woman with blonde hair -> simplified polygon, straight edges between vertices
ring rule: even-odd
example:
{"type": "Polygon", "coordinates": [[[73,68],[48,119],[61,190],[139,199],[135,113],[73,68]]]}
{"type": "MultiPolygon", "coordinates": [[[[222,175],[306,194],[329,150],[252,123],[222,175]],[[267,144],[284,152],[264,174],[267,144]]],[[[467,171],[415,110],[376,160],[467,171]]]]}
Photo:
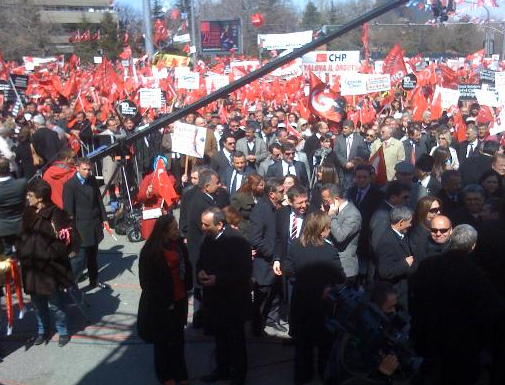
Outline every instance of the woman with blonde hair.
{"type": "Polygon", "coordinates": [[[449,130],[439,130],[437,136],[437,140],[438,146],[432,148],[430,152],[430,156],[433,156],[433,154],[437,148],[446,148],[449,152],[449,161],[447,165],[450,169],[459,170],[459,162],[456,150],[451,146],[452,138],[451,134],[449,130]]]}
{"type": "Polygon", "coordinates": [[[318,373],[322,380],[324,374],[326,363],[333,339],[325,327],[322,297],[323,291],[326,286],[345,282],[345,276],[342,270],[337,250],[327,239],[330,233],[330,220],[326,213],[319,211],[308,214],[304,222],[300,237],[289,246],[287,257],[282,263],[283,272],[293,285],[292,295],[290,305],[290,334],[295,340],[295,369],[294,380],[295,384],[301,384],[310,383],[313,378],[313,349],[318,347],[318,373]]]}

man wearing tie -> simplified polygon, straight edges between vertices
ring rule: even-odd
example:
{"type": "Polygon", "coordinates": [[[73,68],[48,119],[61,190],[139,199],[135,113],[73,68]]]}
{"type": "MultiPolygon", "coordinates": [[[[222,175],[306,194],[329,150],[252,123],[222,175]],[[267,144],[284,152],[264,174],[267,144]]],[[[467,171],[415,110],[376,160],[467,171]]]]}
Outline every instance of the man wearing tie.
{"type": "Polygon", "coordinates": [[[223,149],[221,150],[211,158],[210,164],[211,168],[215,170],[219,175],[223,175],[226,170],[232,165],[232,160],[231,156],[235,149],[236,144],[236,140],[231,134],[223,135],[222,142],[223,140],[223,149]]]}
{"type": "Polygon", "coordinates": [[[245,154],[240,151],[236,151],[231,154],[232,162],[232,166],[226,169],[221,178],[230,196],[236,192],[246,181],[247,177],[250,173],[254,172],[254,169],[246,165],[247,163],[246,159],[245,154]]]}
{"type": "Polygon", "coordinates": [[[415,166],[416,162],[422,155],[427,153],[427,148],[421,134],[419,127],[414,126],[408,129],[408,139],[403,142],[405,153],[405,159],[415,166]]]}
{"type": "MultiPolygon", "coordinates": [[[[273,271],[278,276],[282,275],[281,265],[287,254],[288,248],[292,241],[296,239],[300,236],[304,221],[308,208],[308,193],[305,187],[295,185],[288,190],[287,194],[290,205],[284,206],[276,212],[276,239],[274,253],[273,271]]],[[[290,288],[285,286],[287,286],[287,282],[283,281],[283,288],[287,289],[284,294],[285,305],[289,300],[290,288]]],[[[277,324],[275,325],[266,325],[272,327],[278,331],[286,332],[287,330],[284,326],[277,324]]]]}
{"type": "Polygon", "coordinates": [[[481,147],[481,143],[478,139],[478,129],[473,122],[468,124],[466,132],[466,140],[461,143],[459,150],[458,156],[460,164],[463,164],[468,158],[479,155],[479,148],[481,147]]]}
{"type": "Polygon", "coordinates": [[[295,152],[295,147],[290,143],[284,143],[282,146],[282,152],[283,158],[282,160],[271,165],[268,169],[266,174],[266,178],[273,177],[279,177],[281,178],[287,175],[293,175],[297,176],[303,186],[308,187],[309,183],[307,173],[303,164],[303,163],[294,160],[295,152]]]}
{"type": "Polygon", "coordinates": [[[334,149],[338,161],[340,165],[339,172],[339,176],[343,187],[346,189],[350,187],[353,181],[355,164],[355,159],[358,153],[358,148],[364,146],[364,141],[360,134],[354,134],[354,125],[353,121],[348,119],[343,122],[342,133],[337,136],[334,149]]]}

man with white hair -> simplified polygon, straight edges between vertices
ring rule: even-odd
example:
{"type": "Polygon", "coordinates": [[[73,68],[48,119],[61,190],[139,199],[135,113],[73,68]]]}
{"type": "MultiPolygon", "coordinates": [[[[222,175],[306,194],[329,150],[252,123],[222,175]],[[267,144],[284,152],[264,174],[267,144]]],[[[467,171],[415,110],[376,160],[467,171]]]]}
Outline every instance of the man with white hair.
{"type": "Polygon", "coordinates": [[[10,167],[10,172],[13,173],[15,172],[17,168],[15,160],[16,155],[13,150],[14,144],[11,137],[14,133],[14,128],[9,127],[7,123],[2,124],[0,121],[0,156],[8,160],[10,167]]]}
{"type": "Polygon", "coordinates": [[[32,136],[32,142],[35,150],[38,155],[43,159],[45,164],[55,159],[58,153],[62,146],[62,143],[59,138],[57,133],[53,131],[46,127],[45,123],[46,123],[44,116],[39,114],[35,116],[32,120],[34,124],[35,132],[32,136]]]}
{"type": "Polygon", "coordinates": [[[395,176],[395,165],[400,162],[405,160],[405,150],[402,142],[392,137],[394,129],[389,125],[383,125],[380,130],[380,138],[373,142],[371,146],[371,158],[378,151],[381,146],[383,147],[384,157],[386,168],[387,177],[388,181],[392,181],[395,176]]]}
{"type": "Polygon", "coordinates": [[[474,262],[469,254],[474,250],[477,240],[477,231],[470,225],[465,224],[454,227],[450,238],[451,246],[447,252],[435,258],[429,258],[419,265],[417,272],[410,277],[409,284],[409,310],[412,317],[411,327],[411,336],[418,354],[424,358],[425,366],[425,378],[423,383],[451,385],[467,385],[474,384],[482,372],[480,353],[488,342],[487,338],[491,337],[500,343],[498,333],[491,335],[490,331],[496,330],[503,313],[503,307],[496,291],[484,273],[474,262]]]}

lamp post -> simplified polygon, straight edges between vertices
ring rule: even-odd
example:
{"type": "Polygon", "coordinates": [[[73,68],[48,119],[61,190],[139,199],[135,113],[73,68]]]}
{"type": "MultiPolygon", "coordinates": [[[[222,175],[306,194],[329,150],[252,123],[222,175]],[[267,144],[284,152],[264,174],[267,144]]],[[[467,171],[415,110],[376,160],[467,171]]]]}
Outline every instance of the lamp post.
{"type": "Polygon", "coordinates": [[[491,50],[490,33],[489,20],[490,22],[490,13],[488,7],[483,4],[482,6],[485,10],[487,14],[486,25],[486,29],[484,46],[485,50],[485,56],[489,56],[493,54],[491,50]]]}
{"type": "Polygon", "coordinates": [[[146,52],[151,60],[154,53],[154,46],[152,40],[152,33],[151,10],[151,6],[149,0],[142,0],[143,10],[143,19],[144,27],[145,33],[144,31],[144,36],[146,52]]]}

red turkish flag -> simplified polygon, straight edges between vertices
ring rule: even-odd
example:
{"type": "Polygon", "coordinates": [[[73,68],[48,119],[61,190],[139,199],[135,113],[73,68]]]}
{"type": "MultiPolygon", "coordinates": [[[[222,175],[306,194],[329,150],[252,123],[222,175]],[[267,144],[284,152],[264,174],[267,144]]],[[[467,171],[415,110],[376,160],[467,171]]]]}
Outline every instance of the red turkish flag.
{"type": "Polygon", "coordinates": [[[335,122],[339,122],[343,119],[341,113],[337,112],[335,108],[337,105],[335,101],[337,94],[332,90],[327,88],[325,83],[324,83],[315,75],[311,71],[310,76],[310,90],[308,104],[309,110],[314,114],[335,122]]]}
{"type": "Polygon", "coordinates": [[[441,93],[439,92],[437,96],[433,99],[431,106],[431,119],[433,120],[437,120],[441,117],[443,112],[441,102],[442,104],[441,97],[441,93]]]}
{"type": "Polygon", "coordinates": [[[391,74],[391,82],[393,85],[399,83],[407,73],[407,70],[404,61],[403,53],[401,48],[399,44],[396,44],[391,50],[386,58],[384,62],[383,69],[383,74],[391,74]]]}
{"type": "Polygon", "coordinates": [[[169,206],[176,202],[179,197],[175,190],[173,185],[167,172],[166,173],[165,163],[162,157],[158,157],[153,175],[152,185],[153,187],[153,192],[160,195],[165,201],[169,206]]]}
{"type": "Polygon", "coordinates": [[[375,170],[375,176],[374,183],[380,186],[387,184],[387,174],[383,148],[382,144],[377,151],[372,155],[368,163],[373,166],[375,170]]]}
{"type": "Polygon", "coordinates": [[[471,54],[466,57],[466,60],[472,63],[478,65],[482,63],[484,59],[484,49],[481,49],[481,50],[474,52],[476,53],[471,54]]]}

